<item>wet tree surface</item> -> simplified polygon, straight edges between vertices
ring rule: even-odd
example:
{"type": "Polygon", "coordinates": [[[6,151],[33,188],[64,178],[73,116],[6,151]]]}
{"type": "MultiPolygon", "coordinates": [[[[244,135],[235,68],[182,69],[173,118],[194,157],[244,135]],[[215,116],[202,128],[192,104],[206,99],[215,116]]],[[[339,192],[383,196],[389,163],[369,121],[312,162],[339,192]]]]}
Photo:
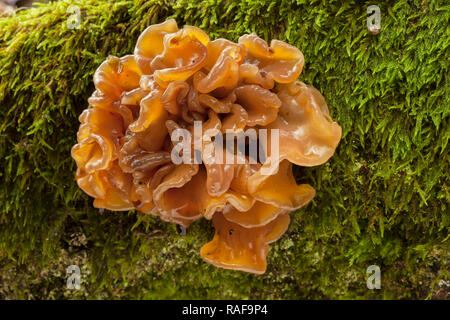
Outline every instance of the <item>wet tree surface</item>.
{"type": "Polygon", "coordinates": [[[79,11],[68,2],[56,2],[21,11],[14,16],[0,19],[0,298],[98,298],[175,299],[190,298],[311,299],[334,298],[448,298],[449,284],[448,204],[449,72],[449,11],[443,1],[415,2],[411,1],[379,2],[382,29],[376,36],[367,31],[367,7],[372,3],[331,1],[325,5],[308,1],[287,2],[283,1],[209,1],[194,3],[187,1],[124,1],[116,2],[83,0],[75,3],[79,11]],[[75,143],[79,117],[94,89],[92,78],[94,71],[108,55],[121,56],[132,53],[138,36],[148,25],[161,22],[174,17],[180,26],[190,24],[204,29],[212,39],[223,37],[236,41],[240,35],[255,32],[267,41],[276,38],[298,47],[305,55],[305,67],[299,79],[313,85],[325,96],[332,118],[343,127],[343,136],[335,155],[325,165],[310,168],[293,167],[298,183],[310,183],[318,193],[311,203],[291,215],[292,220],[287,233],[269,250],[267,272],[260,276],[216,268],[202,261],[198,249],[213,237],[210,221],[198,220],[186,232],[155,217],[133,212],[100,211],[93,208],[91,199],[78,188],[74,178],[75,164],[70,155],[70,148],[75,143]],[[81,271],[81,290],[67,290],[67,268],[77,264],[81,271]],[[381,271],[381,290],[367,290],[367,267],[378,265],[381,271]]]}

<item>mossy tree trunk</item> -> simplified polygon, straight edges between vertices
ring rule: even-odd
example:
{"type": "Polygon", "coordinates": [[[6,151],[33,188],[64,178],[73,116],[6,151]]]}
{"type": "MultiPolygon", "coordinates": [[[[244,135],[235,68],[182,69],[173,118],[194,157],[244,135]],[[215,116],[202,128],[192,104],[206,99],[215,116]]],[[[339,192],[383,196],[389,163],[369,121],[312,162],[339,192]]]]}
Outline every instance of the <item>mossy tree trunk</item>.
{"type": "Polygon", "coordinates": [[[409,298],[444,297],[448,289],[442,280],[448,280],[449,247],[448,243],[449,159],[448,155],[449,123],[449,74],[450,8],[441,1],[377,1],[381,11],[381,32],[375,36],[367,32],[367,3],[360,1],[218,1],[129,1],[81,0],[54,2],[17,13],[14,17],[0,19],[0,292],[0,298],[237,298],[409,298]],[[92,76],[98,65],[109,55],[121,56],[132,53],[137,37],[150,24],[164,21],[168,17],[174,17],[180,25],[189,24],[204,28],[212,38],[223,37],[234,40],[244,33],[255,32],[267,40],[277,38],[299,47],[305,55],[306,64],[300,80],[318,87],[327,100],[332,116],[343,128],[343,137],[335,155],[328,163],[316,168],[295,168],[298,181],[311,183],[318,193],[311,204],[292,214],[292,222],[288,231],[272,248],[268,256],[268,272],[261,276],[214,268],[200,260],[198,249],[213,236],[209,221],[195,222],[185,237],[180,236],[175,226],[135,212],[99,212],[92,208],[92,200],[78,189],[74,179],[75,164],[69,155],[79,124],[77,119],[93,90],[92,76]],[[82,272],[82,290],[66,290],[67,265],[80,265],[82,272]],[[381,266],[382,290],[367,290],[366,270],[369,265],[381,266]],[[72,14],[67,8],[76,4],[81,10],[81,28],[69,29],[67,23],[72,14]]]}

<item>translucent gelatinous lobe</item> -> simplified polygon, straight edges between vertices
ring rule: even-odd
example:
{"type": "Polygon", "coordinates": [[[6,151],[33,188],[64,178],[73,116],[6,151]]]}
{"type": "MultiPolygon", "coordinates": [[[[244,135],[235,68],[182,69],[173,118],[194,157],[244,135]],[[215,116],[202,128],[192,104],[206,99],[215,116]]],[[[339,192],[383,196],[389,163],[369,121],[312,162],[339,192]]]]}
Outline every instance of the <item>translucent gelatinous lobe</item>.
{"type": "Polygon", "coordinates": [[[72,153],[77,165],[76,180],[81,189],[94,199],[94,206],[111,210],[126,210],[135,209],[187,228],[194,221],[200,218],[212,219],[216,231],[213,239],[202,247],[200,253],[204,260],[219,267],[261,274],[266,271],[266,257],[270,243],[277,240],[287,229],[290,221],[289,212],[307,204],[316,194],[309,184],[296,184],[291,165],[313,166],[324,163],[332,156],[341,137],[341,127],[331,119],[324,97],[315,89],[297,80],[303,68],[304,58],[300,50],[281,41],[273,40],[269,45],[254,34],[241,36],[237,44],[223,38],[211,41],[206,33],[193,26],[178,27],[174,19],[159,24],[150,26],[139,36],[134,53],[121,58],[110,56],[99,66],[94,76],[95,91],[88,100],[90,107],[80,115],[80,126],[72,153]],[[268,144],[264,150],[266,158],[271,156],[272,128],[279,131],[279,157],[270,162],[254,163],[245,150],[230,149],[224,144],[248,129],[259,131],[267,128],[268,144]],[[191,160],[200,151],[201,164],[172,163],[171,153],[177,144],[170,138],[175,129],[187,129],[192,135],[195,131],[194,121],[202,121],[202,139],[199,145],[191,138],[191,160]],[[232,158],[236,161],[230,163],[225,161],[232,158]],[[236,162],[238,154],[241,162],[236,162]]]}
{"type": "Polygon", "coordinates": [[[118,115],[100,108],[91,108],[83,111],[79,118],[81,124],[77,136],[78,143],[72,149],[72,157],[76,160],[78,168],[88,173],[98,170],[107,169],[111,161],[117,159],[118,152],[120,149],[120,139],[124,134],[124,129],[122,123],[122,119],[118,115]]]}
{"type": "Polygon", "coordinates": [[[289,224],[290,219],[288,214],[279,214],[275,219],[263,226],[248,228],[243,227],[239,224],[229,221],[220,211],[213,216],[213,223],[216,230],[213,240],[202,247],[200,253],[204,260],[222,268],[238,270],[260,274],[264,273],[266,269],[266,256],[269,249],[268,244],[278,239],[286,230],[289,224]]]}
{"type": "Polygon", "coordinates": [[[280,135],[279,147],[280,151],[280,157],[288,159],[291,162],[303,166],[312,166],[319,165],[327,161],[333,154],[341,138],[342,130],[340,126],[335,122],[330,117],[327,105],[322,95],[314,88],[299,81],[296,81],[288,85],[280,85],[278,88],[278,96],[282,102],[277,119],[266,127],[269,129],[279,129],[280,135]]]}
{"type": "Polygon", "coordinates": [[[208,74],[203,76],[197,81],[195,82],[197,91],[204,93],[210,92],[216,89],[221,88],[225,92],[232,90],[238,82],[239,78],[239,63],[242,59],[241,48],[237,48],[232,46],[229,46],[224,48],[224,49],[218,57],[208,74]]]}
{"type": "Polygon", "coordinates": [[[137,63],[141,70],[145,74],[152,74],[152,70],[150,66],[151,62],[155,57],[163,52],[164,48],[164,36],[178,31],[178,26],[174,20],[169,20],[163,23],[154,25],[147,28],[138,38],[136,47],[134,53],[137,63]]]}
{"type": "Polygon", "coordinates": [[[279,83],[290,83],[296,80],[302,71],[304,63],[304,58],[302,52],[297,48],[281,41],[277,40],[272,40],[270,48],[265,41],[253,33],[248,35],[241,36],[237,42],[242,45],[248,50],[247,61],[244,63],[255,64],[259,69],[261,74],[279,83]]]}
{"type": "Polygon", "coordinates": [[[249,177],[248,184],[248,188],[251,195],[257,200],[281,208],[292,210],[298,209],[310,201],[315,195],[315,190],[310,185],[306,184],[297,185],[292,172],[292,164],[286,160],[283,160],[279,165],[278,172],[271,175],[264,175],[258,172],[249,177]]]}
{"type": "Polygon", "coordinates": [[[281,105],[281,101],[275,93],[261,87],[262,86],[251,84],[253,85],[243,85],[236,88],[235,91],[237,98],[237,103],[244,106],[248,114],[247,125],[251,127],[257,125],[264,126],[274,121],[278,113],[278,109],[281,105]]]}
{"type": "Polygon", "coordinates": [[[164,48],[163,52],[154,58],[150,65],[154,73],[155,79],[161,86],[166,87],[170,81],[185,81],[197,71],[201,69],[206,60],[207,53],[207,49],[205,45],[209,41],[209,37],[200,29],[193,27],[186,27],[173,34],[169,34],[164,37],[164,48]]]}

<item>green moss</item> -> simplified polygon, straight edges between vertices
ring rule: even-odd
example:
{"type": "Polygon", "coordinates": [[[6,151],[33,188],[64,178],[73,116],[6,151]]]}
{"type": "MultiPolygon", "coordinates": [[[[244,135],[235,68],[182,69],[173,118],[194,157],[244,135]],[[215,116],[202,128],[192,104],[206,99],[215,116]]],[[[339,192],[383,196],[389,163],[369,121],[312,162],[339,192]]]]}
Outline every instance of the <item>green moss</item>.
{"type": "Polygon", "coordinates": [[[129,1],[81,0],[73,3],[81,8],[82,27],[71,31],[67,26],[69,1],[63,1],[42,5],[0,21],[0,298],[276,298],[441,298],[449,288],[438,281],[449,279],[449,190],[449,82],[450,7],[442,1],[378,1],[381,11],[381,32],[377,37],[366,32],[367,5],[360,1],[257,1],[129,1]],[[328,102],[332,116],[343,127],[343,137],[335,155],[328,163],[316,168],[295,168],[297,180],[311,183],[318,193],[311,204],[295,213],[288,232],[270,248],[267,274],[259,276],[214,268],[200,260],[198,248],[214,234],[209,221],[195,222],[186,237],[181,237],[174,226],[137,213],[100,213],[92,208],[92,200],[78,189],[74,180],[75,163],[69,155],[79,125],[77,117],[87,105],[87,99],[93,90],[92,76],[98,65],[110,54],[119,56],[131,53],[138,35],[150,24],[162,21],[173,16],[180,25],[189,24],[204,28],[213,38],[222,37],[235,40],[242,34],[254,31],[267,40],[278,38],[300,47],[307,61],[301,79],[319,88],[328,102]],[[77,263],[82,269],[82,291],[66,290],[66,267],[77,263]],[[381,266],[382,290],[366,289],[366,268],[373,264],[381,266]]]}

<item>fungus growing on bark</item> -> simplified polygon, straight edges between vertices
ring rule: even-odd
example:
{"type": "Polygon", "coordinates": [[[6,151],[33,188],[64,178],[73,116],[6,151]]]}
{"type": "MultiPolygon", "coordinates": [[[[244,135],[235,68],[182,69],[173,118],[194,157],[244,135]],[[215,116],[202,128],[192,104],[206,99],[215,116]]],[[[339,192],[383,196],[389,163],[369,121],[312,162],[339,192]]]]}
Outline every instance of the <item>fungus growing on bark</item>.
{"type": "Polygon", "coordinates": [[[292,165],[313,166],[326,162],[333,154],[341,137],[341,127],[331,119],[325,100],[317,90],[297,80],[304,65],[304,56],[297,48],[275,39],[269,45],[254,34],[242,36],[237,43],[222,39],[211,41],[206,33],[189,25],[180,30],[173,19],[160,24],[150,26],[139,37],[134,54],[119,58],[110,56],[97,70],[94,76],[95,91],[89,100],[90,107],[81,114],[77,143],[71,150],[77,165],[76,179],[80,188],[94,199],[94,207],[112,210],[136,210],[158,216],[165,221],[174,222],[185,228],[198,218],[212,219],[216,232],[213,240],[202,247],[200,253],[204,260],[219,267],[245,271],[260,274],[265,272],[268,244],[278,239],[286,230],[289,224],[289,212],[307,204],[315,195],[314,189],[307,184],[297,185],[292,172],[292,165]],[[268,162],[255,163],[245,150],[219,149],[228,157],[238,157],[242,160],[230,163],[218,158],[217,153],[205,153],[218,139],[216,133],[241,133],[250,128],[256,132],[267,128],[267,145],[263,151],[265,158],[271,157],[272,129],[279,129],[278,156],[268,169],[268,162]],[[175,163],[172,157],[175,146],[171,134],[181,128],[195,134],[195,124],[198,120],[202,123],[201,136],[207,138],[198,145],[192,138],[189,147],[199,162],[187,163],[175,163]]]}

